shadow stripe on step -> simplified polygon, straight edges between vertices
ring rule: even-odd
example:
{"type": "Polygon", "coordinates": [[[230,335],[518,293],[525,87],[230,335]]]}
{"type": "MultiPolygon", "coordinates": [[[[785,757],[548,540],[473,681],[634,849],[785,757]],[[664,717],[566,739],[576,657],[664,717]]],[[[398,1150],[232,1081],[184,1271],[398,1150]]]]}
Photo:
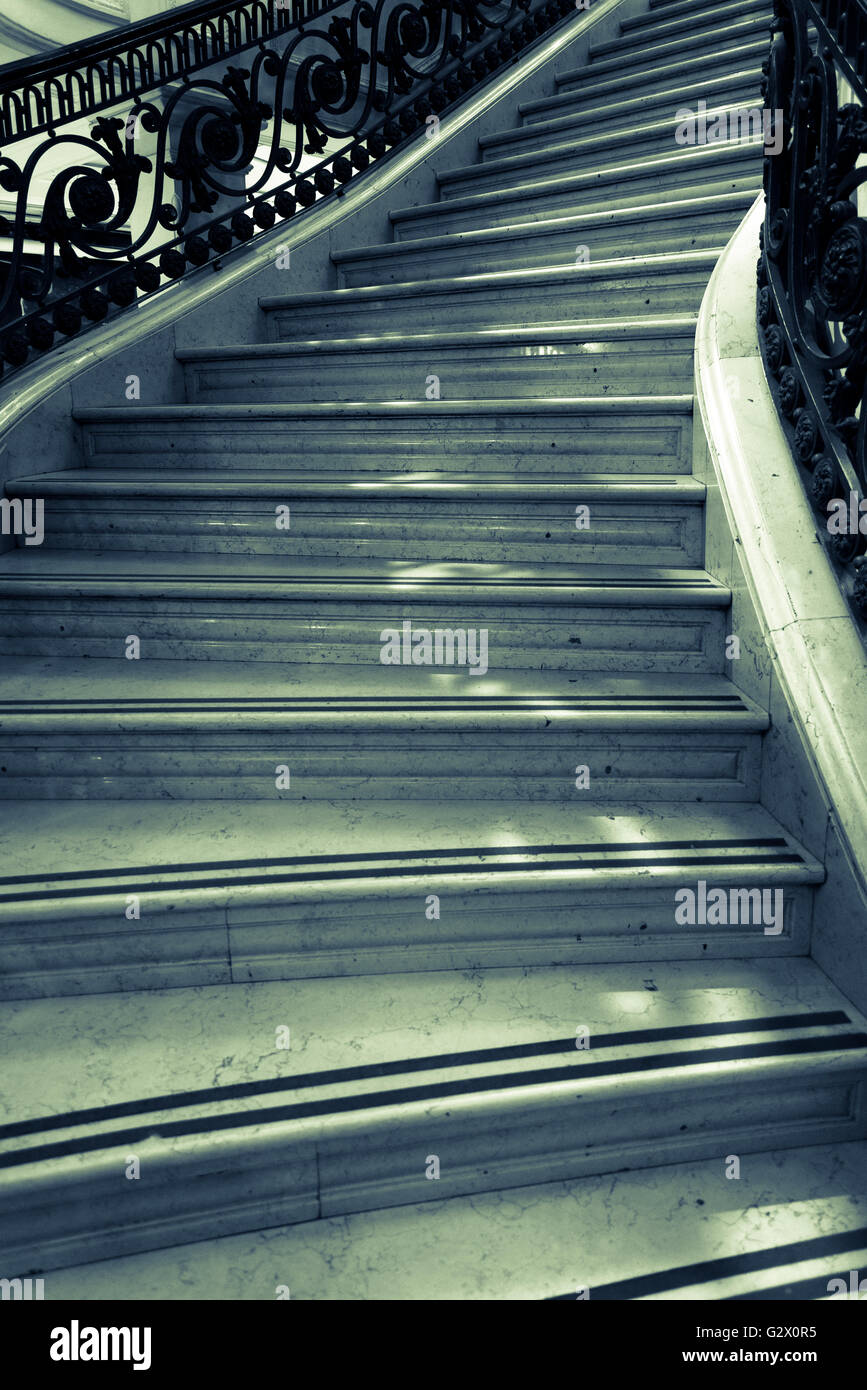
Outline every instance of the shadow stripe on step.
{"type": "MultiPolygon", "coordinates": [[[[155,1109],[176,1109],[198,1104],[315,1087],[437,1069],[576,1052],[575,1037],[558,1039],[360,1065],[286,1077],[160,1095],[140,1100],[84,1109],[0,1126],[0,1140],[134,1115],[155,1109]]],[[[634,1044],[807,1027],[829,1027],[852,1023],[847,1013],[839,1010],[757,1018],[717,1023],[683,1025],[594,1035],[592,1051],[634,1044]]],[[[525,1073],[531,1080],[535,1073],[525,1073]]]]}
{"type": "MultiPolygon", "coordinates": [[[[828,1285],[832,1278],[841,1278],[846,1285],[849,1281],[850,1272],[846,1270],[836,1270],[822,1275],[792,1283],[730,1296],[720,1301],[758,1301],[762,1300],[775,1301],[783,1300],[800,1301],[814,1301],[828,1297],[830,1292],[828,1285]]],[[[859,1294],[858,1298],[864,1297],[859,1294]]]]}
{"type": "Polygon", "coordinates": [[[126,713],[168,710],[173,713],[242,710],[289,711],[299,710],[388,711],[428,709],[447,710],[557,709],[619,710],[626,706],[637,711],[673,708],[683,710],[747,709],[743,699],[735,695],[620,695],[616,697],[552,695],[466,698],[429,696],[388,698],[379,696],[346,698],[332,697],[219,697],[194,699],[178,697],[144,699],[124,698],[78,699],[74,698],[45,700],[31,699],[0,700],[0,715],[33,712],[39,714],[105,712],[120,708],[126,713]]]}
{"type": "MultiPolygon", "coordinates": [[[[598,842],[581,843],[551,843],[537,846],[503,847],[482,846],[433,849],[419,854],[404,850],[273,858],[268,861],[274,867],[309,864],[350,862],[361,865],[374,865],[380,862],[410,858],[427,861],[431,859],[464,857],[484,860],[507,856],[526,858],[600,850],[598,842]]],[[[0,876],[0,885],[99,878],[108,876],[156,872],[162,873],[200,871],[221,868],[259,867],[262,861],[258,859],[225,859],[202,861],[194,865],[181,863],[61,872],[54,874],[0,876]]],[[[612,847],[619,851],[700,849],[705,847],[716,848],[788,848],[788,842],[783,836],[774,837],[702,839],[616,842],[612,847]]]]}
{"type": "MultiPolygon", "coordinates": [[[[490,850],[479,853],[472,862],[440,863],[432,856],[394,867],[384,866],[378,860],[348,869],[252,874],[239,878],[225,874],[215,878],[189,878],[189,866],[184,866],[187,876],[180,880],[167,881],[165,876],[172,871],[158,867],[152,869],[163,877],[142,882],[134,877],[135,871],[102,870],[24,879],[43,883],[113,876],[114,882],[109,885],[86,884],[78,888],[36,889],[30,892],[0,893],[0,904],[64,898],[110,896],[120,892],[163,892],[170,888],[195,888],[244,887],[267,884],[278,886],[290,883],[355,881],[373,878],[388,879],[474,874],[518,873],[540,869],[564,871],[615,868],[629,868],[766,865],[771,857],[768,853],[741,854],[737,858],[705,842],[690,845],[700,856],[659,853],[659,846],[644,844],[633,847],[633,853],[641,852],[646,858],[622,857],[623,846],[616,847],[622,854],[600,854],[598,845],[587,848],[587,857],[533,862],[535,852],[504,849],[499,853],[507,862],[492,862],[495,857],[490,850]]],[[[788,847],[773,854],[773,864],[807,864],[802,854],[788,847]]],[[[334,862],[325,856],[299,863],[334,862]]],[[[443,857],[465,853],[461,851],[443,851],[443,857]]],[[[276,868],[285,861],[270,861],[276,868]]],[[[571,847],[572,855],[581,850],[571,847]]]]}
{"type": "Polygon", "coordinates": [[[472,1077],[365,1095],[299,1103],[291,1105],[140,1126],[136,1128],[38,1146],[0,1156],[0,1169],[18,1167],[36,1162],[135,1143],[154,1138],[169,1139],[198,1134],[321,1117],[434,1100],[519,1088],[534,1088],[566,1081],[574,1083],[589,1077],[613,1077],[649,1071],[775,1057],[780,1059],[799,1055],[860,1050],[867,1046],[867,1033],[854,1033],[825,1038],[807,1038],[690,1052],[661,1054],[618,1061],[570,1065],[529,1072],[504,1073],[493,1077],[472,1077]]]}
{"type": "MultiPolygon", "coordinates": [[[[861,1249],[867,1242],[867,1226],[852,1231],[820,1236],[758,1251],[751,1251],[676,1267],[651,1274],[594,1286],[590,1290],[591,1300],[629,1300],[719,1280],[861,1249]]],[[[781,1289],[794,1290],[804,1287],[822,1285],[822,1292],[827,1293],[826,1278],[738,1295],[722,1301],[739,1301],[794,1296],[781,1294],[781,1289]]],[[[552,1296],[542,1301],[575,1301],[575,1291],[552,1296]]],[[[815,1292],[795,1297],[816,1297],[815,1292]]]]}

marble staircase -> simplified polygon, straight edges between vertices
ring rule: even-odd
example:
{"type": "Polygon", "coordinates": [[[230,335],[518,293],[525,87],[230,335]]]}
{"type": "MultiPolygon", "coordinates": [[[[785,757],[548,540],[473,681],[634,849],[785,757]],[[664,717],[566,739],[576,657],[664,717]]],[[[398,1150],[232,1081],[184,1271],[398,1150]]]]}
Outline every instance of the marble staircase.
{"type": "MultiPolygon", "coordinates": [[[[215,1258],[236,1234],[313,1225],[441,1203],[443,1241],[455,1241],[450,1205],[470,1195],[492,1204],[516,1188],[587,1182],[628,1169],[667,1174],[740,1156],[851,1144],[866,1138],[867,1021],[809,957],[813,896],[825,869],[762,805],[762,740],[770,718],[728,678],[729,591],[704,569],[703,484],[692,475],[692,350],[697,310],[714,262],[761,186],[761,143],[676,145],[676,109],[706,99],[708,113],[756,104],[769,17],[765,1],[655,0],[578,68],[564,67],[549,98],[515,105],[515,126],[482,139],[476,164],[439,170],[440,201],[391,211],[392,240],[333,253],[334,288],[261,299],[262,341],[216,343],[178,353],[182,399],[75,410],[78,465],[14,478],[6,495],[45,506],[45,543],[0,554],[0,815],[4,824],[0,900],[0,1217],[5,1276],[125,1260],[133,1282],[182,1245],[186,1252],[159,1296],[180,1298],[190,1260],[215,1258]],[[485,660],[430,664],[423,633],[486,633],[485,660]],[[683,891],[717,894],[729,917],[675,916],[683,891]],[[397,633],[399,659],[383,662],[384,631],[397,633]]],[[[330,1297],[326,1257],[307,1296],[330,1297]]],[[[570,1192],[552,1185],[544,1202],[571,1209],[570,1192]]],[[[515,1296],[506,1278],[483,1296],[515,1296]]]]}
{"type": "Polygon", "coordinates": [[[0,15],[0,65],[18,62],[27,57],[50,52],[55,46],[77,43],[130,20],[128,0],[4,0],[3,11],[0,15]]]}

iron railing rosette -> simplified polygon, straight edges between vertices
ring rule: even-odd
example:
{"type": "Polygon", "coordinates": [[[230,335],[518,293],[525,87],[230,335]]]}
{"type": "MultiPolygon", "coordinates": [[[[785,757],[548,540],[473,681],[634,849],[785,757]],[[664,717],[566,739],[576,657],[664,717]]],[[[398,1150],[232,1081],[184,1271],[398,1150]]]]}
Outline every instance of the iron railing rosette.
{"type": "Polygon", "coordinates": [[[291,0],[288,11],[273,0],[226,0],[215,5],[197,4],[50,55],[0,68],[0,186],[11,205],[0,231],[0,369],[19,368],[64,339],[204,265],[332,194],[396,148],[575,9],[573,0],[291,0]]]}
{"type": "Polygon", "coordinates": [[[824,521],[819,531],[840,571],[843,585],[859,618],[867,618],[867,537],[858,526],[831,526],[828,513],[858,517],[861,498],[867,496],[867,411],[863,408],[867,383],[867,222],[859,212],[859,189],[867,180],[867,167],[861,159],[867,149],[867,13],[851,0],[775,0],[775,27],[763,85],[766,105],[785,126],[780,153],[765,156],[766,209],[758,271],[758,317],[766,371],[813,506],[824,521]]]}

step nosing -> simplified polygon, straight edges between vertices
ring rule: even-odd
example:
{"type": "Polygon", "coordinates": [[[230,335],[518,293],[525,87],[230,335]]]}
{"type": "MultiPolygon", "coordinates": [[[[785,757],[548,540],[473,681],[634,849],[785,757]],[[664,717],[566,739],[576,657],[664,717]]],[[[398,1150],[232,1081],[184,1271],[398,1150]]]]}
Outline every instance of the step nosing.
{"type": "Polygon", "coordinates": [[[506,344],[561,339],[567,342],[593,335],[598,339],[689,337],[695,334],[697,315],[678,314],[640,318],[613,317],[603,321],[570,320],[568,324],[558,323],[525,326],[493,326],[480,329],[402,334],[390,333],[341,338],[301,339],[290,343],[232,344],[215,348],[202,347],[176,350],[178,360],[188,362],[233,360],[246,357],[252,360],[300,356],[310,353],[343,353],[411,351],[423,351],[433,346],[440,347],[477,345],[482,347],[501,342],[506,344]]]}
{"type": "MultiPolygon", "coordinates": [[[[576,1052],[575,1036],[496,1046],[369,1063],[215,1087],[169,1093],[0,1125],[0,1141],[161,1110],[242,1099],[284,1091],[299,1090],[434,1070],[576,1052]]],[[[853,1027],[852,1020],[844,1010],[818,1010],[697,1024],[674,1025],[593,1034],[592,1051],[636,1045],[762,1032],[779,1032],[809,1028],[853,1027]]],[[[580,1074],[585,1071],[584,1058],[575,1061],[580,1074]]],[[[534,1074],[528,1071],[526,1075],[531,1081],[534,1074]]]]}
{"type": "Polygon", "coordinates": [[[710,874],[713,869],[741,869],[747,866],[810,868],[808,860],[783,837],[720,837],[714,839],[571,844],[521,847],[442,848],[426,851],[385,851],[375,854],[301,856],[250,860],[223,860],[177,865],[127,866],[121,868],[62,871],[48,875],[5,875],[0,884],[0,903],[10,905],[27,902],[87,899],[137,892],[161,893],[174,890],[245,888],[256,885],[278,888],[284,885],[341,883],[457,876],[472,878],[506,873],[521,877],[540,872],[547,874],[614,868],[692,869],[710,874]]]}
{"type": "MultiPolygon", "coordinates": [[[[451,1080],[357,1095],[166,1122],[158,1120],[147,1125],[0,1154],[0,1169],[18,1167],[40,1161],[115,1148],[150,1139],[169,1139],[251,1127],[257,1131],[271,1125],[306,1119],[328,1119],[343,1114],[417,1104],[453,1097],[474,1098],[486,1093],[521,1089],[536,1093],[562,1082],[574,1086],[595,1077],[613,1080],[647,1072],[687,1070],[730,1063],[776,1059],[780,1061],[799,1056],[859,1052],[867,1050],[867,1033],[855,1032],[814,1038],[791,1038],[781,1042],[757,1043],[677,1053],[665,1053],[607,1062],[574,1061],[565,1066],[451,1080]]],[[[732,1069],[732,1082],[743,1086],[743,1071],[732,1069]]]]}
{"type": "Polygon", "coordinates": [[[341,415],[363,418],[369,416],[418,416],[429,420],[438,415],[482,416],[547,414],[567,416],[579,412],[610,414],[619,409],[658,414],[693,412],[693,394],[675,395],[641,396],[529,397],[513,399],[359,402],[328,401],[299,404],[203,405],[180,403],[151,406],[109,407],[79,407],[73,409],[73,416],[78,422],[116,424],[122,421],[138,424],[163,420],[174,423],[186,419],[193,423],[235,419],[246,424],[251,420],[325,418],[341,415]]]}

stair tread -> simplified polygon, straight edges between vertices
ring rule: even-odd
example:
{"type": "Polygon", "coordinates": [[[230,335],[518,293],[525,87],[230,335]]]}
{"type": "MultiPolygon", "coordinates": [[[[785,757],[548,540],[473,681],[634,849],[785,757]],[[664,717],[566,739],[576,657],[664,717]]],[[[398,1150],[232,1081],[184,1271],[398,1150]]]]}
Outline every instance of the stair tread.
{"type": "Polygon", "coordinates": [[[635,602],[638,596],[664,594],[671,603],[694,599],[725,606],[730,592],[704,570],[642,566],[443,561],[427,563],[397,559],[277,556],[233,556],[231,575],[215,556],[179,552],[165,555],[136,552],[44,552],[21,548],[0,555],[0,591],[26,587],[62,586],[73,591],[112,591],[138,587],[142,594],[167,588],[203,589],[205,593],[273,590],[283,593],[299,590],[392,591],[395,604],[410,595],[485,590],[493,597],[497,591],[571,593],[608,593],[612,602],[635,602]]]}
{"type": "Polygon", "coordinates": [[[22,1060],[13,1083],[3,1082],[0,1167],[51,1139],[77,1154],[95,1139],[111,1149],[125,1142],[124,1131],[157,1123],[164,1138],[179,1121],[188,1121],[193,1132],[210,1133],[221,1117],[243,1116],[247,1125],[297,1117],[267,1113],[288,1104],[314,1101],[324,1119],[395,1105],[424,1105],[430,1085],[455,1098],[473,1088],[464,1103],[506,1105],[516,1090],[581,1080],[582,1096],[614,1084],[639,1089],[687,1074],[693,1083],[735,1075],[743,1086],[797,1065],[800,1075],[863,1068],[867,1059],[867,1022],[811,960],[789,958],[587,966],[579,976],[553,967],[488,970],[482,976],[448,970],[395,977],[383,976],[185,988],[101,997],[98,1011],[86,997],[5,1005],[3,1012],[8,1037],[22,1060]],[[275,1020],[291,1017],[291,1049],[275,1047],[275,1020]],[[153,1077],[153,1038],[161,1039],[162,1069],[158,1082],[153,1077]],[[590,1047],[576,1048],[576,1026],[589,1028],[590,1047]]]}
{"type": "Polygon", "coordinates": [[[451,672],[411,666],[394,669],[374,664],[323,669],[314,665],[261,663],[252,689],[249,675],[231,663],[210,663],[206,672],[198,662],[148,660],[138,669],[114,661],[36,660],[7,659],[0,674],[0,729],[4,734],[31,729],[147,729],[167,733],[181,726],[236,729],[256,725],[282,728],[308,720],[411,723],[414,717],[437,718],[450,728],[464,722],[537,724],[551,715],[590,727],[632,720],[641,728],[646,723],[758,730],[767,727],[768,716],[725,677],[653,673],[638,677],[601,674],[578,678],[562,672],[505,672],[469,679],[451,672]]]}
{"type": "Polygon", "coordinates": [[[33,494],[43,497],[126,497],[149,498],[165,497],[218,499],[224,497],[322,496],[346,499],[439,499],[508,501],[512,499],[553,500],[594,498],[598,499],[702,505],[706,495],[706,485],[691,475],[642,475],[582,474],[570,478],[537,470],[527,477],[481,471],[472,473],[414,470],[410,473],[377,472],[367,475],[349,471],[235,470],[225,479],[205,470],[168,470],[145,477],[133,467],[108,469],[84,468],[14,477],[5,484],[8,495],[33,494]]]}
{"type": "Polygon", "coordinates": [[[292,1300],[403,1301],[532,1301],[576,1298],[580,1289],[589,1287],[591,1299],[630,1300],[668,1298],[708,1301],[779,1290],[778,1297],[822,1298],[830,1278],[867,1265],[867,1141],[752,1153],[739,1178],[739,1201],[733,1209],[728,1183],[719,1182],[719,1159],[633,1170],[338,1216],[53,1271],[50,1285],[54,1300],[256,1300],[271,1296],[290,1269],[292,1300]],[[629,1239],[612,1240],[614,1219],[629,1239]]]}
{"type": "MultiPolygon", "coordinates": [[[[605,878],[607,859],[628,860],[620,875],[634,884],[636,866],[644,877],[651,869],[680,880],[712,856],[718,877],[745,874],[744,862],[775,865],[794,881],[820,882],[824,875],[820,865],[763,807],[754,803],[691,804],[659,803],[650,808],[616,802],[540,803],[505,801],[413,802],[411,818],[404,802],[275,801],[234,803],[223,801],[19,801],[5,837],[0,902],[4,916],[17,915],[39,901],[63,900],[66,913],[79,901],[92,916],[101,894],[110,893],[109,910],[117,914],[117,894],[137,891],[136,885],[146,881],[149,893],[176,893],[178,902],[198,907],[206,890],[238,892],[241,901],[265,875],[268,894],[281,887],[289,873],[321,894],[329,886],[322,876],[339,857],[357,879],[369,878],[391,862],[401,873],[434,875],[448,865],[474,875],[490,873],[499,859],[522,875],[562,870],[564,859],[579,868],[586,859],[594,887],[605,878]],[[33,871],[40,860],[50,868],[33,871]]],[[[390,892],[391,879],[379,883],[379,895],[390,892]]]]}

